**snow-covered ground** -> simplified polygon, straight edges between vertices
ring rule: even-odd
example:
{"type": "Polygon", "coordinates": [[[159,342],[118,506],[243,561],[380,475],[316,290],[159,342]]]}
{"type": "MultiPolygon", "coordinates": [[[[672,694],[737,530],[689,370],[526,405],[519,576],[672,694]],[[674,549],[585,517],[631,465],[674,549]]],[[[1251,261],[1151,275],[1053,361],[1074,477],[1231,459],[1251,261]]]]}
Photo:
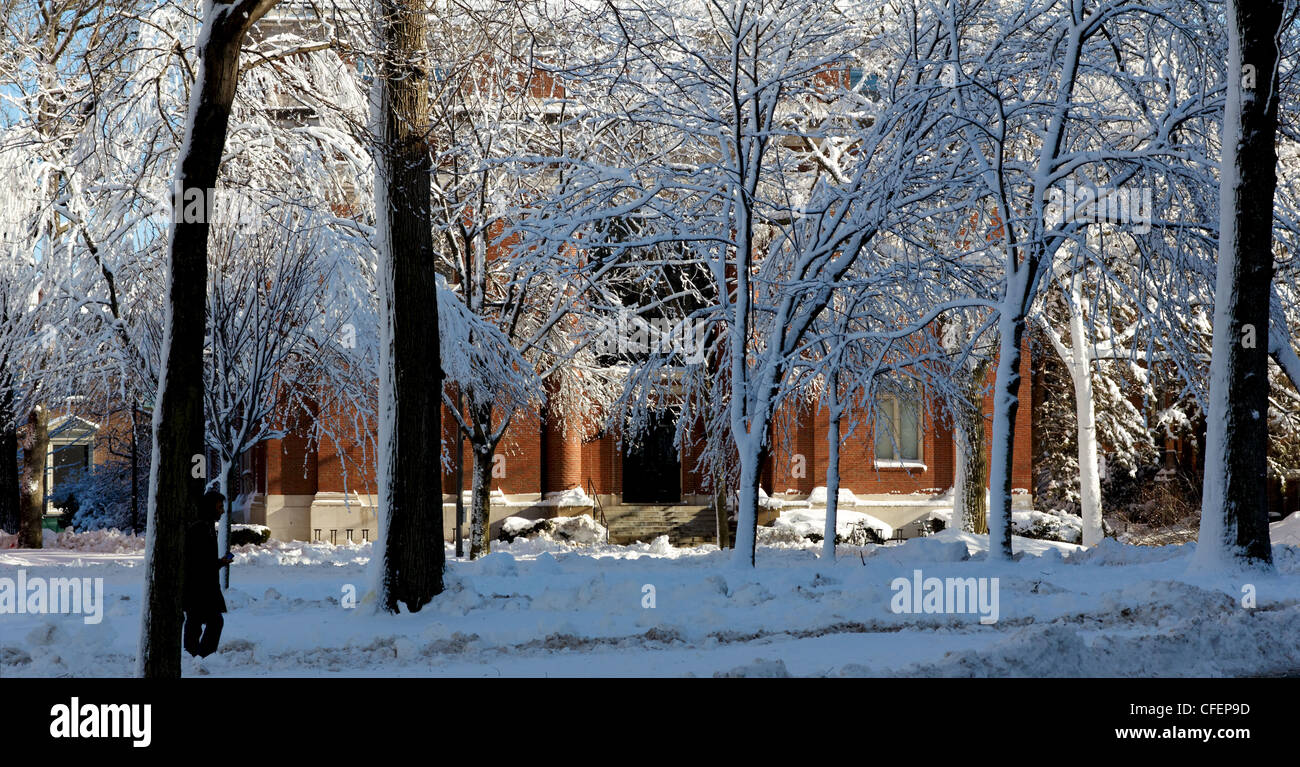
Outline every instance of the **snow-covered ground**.
{"type": "MultiPolygon", "coordinates": [[[[198,666],[187,659],[186,674],[311,676],[322,675],[613,676],[676,675],[1264,675],[1300,674],[1300,516],[1274,525],[1276,573],[1232,576],[1187,575],[1193,544],[1155,548],[1123,545],[1108,539],[1090,552],[1069,544],[1017,538],[1018,561],[995,565],[984,561],[987,539],[951,531],[901,544],[842,548],[835,564],[818,559],[814,542],[761,546],[756,569],[738,569],[716,548],[675,549],[665,540],[631,546],[581,545],[536,538],[494,545],[494,553],[478,562],[455,561],[448,549],[447,591],[417,615],[379,615],[365,598],[370,544],[277,543],[237,548],[221,649],[198,666]],[[999,621],[983,626],[975,614],[894,614],[894,579],[911,579],[916,569],[928,577],[997,577],[999,621]],[[340,605],[352,585],[362,602],[351,610],[340,605]],[[1248,583],[1257,601],[1253,609],[1241,604],[1248,583]]],[[[107,602],[102,622],[88,626],[80,615],[0,614],[0,676],[129,675],[133,669],[142,587],[141,539],[89,534],[63,537],[41,552],[0,548],[0,577],[103,577],[107,602]]]]}

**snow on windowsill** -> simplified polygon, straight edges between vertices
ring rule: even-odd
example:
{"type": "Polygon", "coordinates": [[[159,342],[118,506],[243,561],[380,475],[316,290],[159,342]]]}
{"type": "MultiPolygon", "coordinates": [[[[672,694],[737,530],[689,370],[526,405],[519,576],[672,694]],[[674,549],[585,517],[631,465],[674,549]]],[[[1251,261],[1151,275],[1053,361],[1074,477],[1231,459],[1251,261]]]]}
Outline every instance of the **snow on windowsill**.
{"type": "Polygon", "coordinates": [[[924,461],[906,460],[875,460],[875,468],[885,470],[907,470],[928,471],[928,466],[924,461]]]}

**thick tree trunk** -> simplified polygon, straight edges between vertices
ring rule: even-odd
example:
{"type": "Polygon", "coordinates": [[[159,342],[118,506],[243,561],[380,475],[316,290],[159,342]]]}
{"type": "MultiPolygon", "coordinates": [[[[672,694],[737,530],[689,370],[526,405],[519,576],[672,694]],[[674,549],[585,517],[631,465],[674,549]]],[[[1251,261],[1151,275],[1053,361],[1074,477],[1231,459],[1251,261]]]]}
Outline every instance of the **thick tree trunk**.
{"type": "Polygon", "coordinates": [[[478,559],[490,553],[491,494],[491,475],[496,446],[489,438],[493,431],[491,402],[475,402],[471,396],[470,417],[478,436],[471,443],[473,462],[471,482],[471,538],[470,559],[478,559]]]}
{"type": "Polygon", "coordinates": [[[420,0],[384,0],[378,4],[380,33],[386,49],[380,64],[376,118],[380,128],[376,184],[380,239],[382,332],[380,484],[381,498],[380,607],[395,614],[400,602],[414,613],[443,590],[444,551],[442,509],[441,472],[428,470],[441,454],[441,371],[430,193],[431,161],[427,145],[428,114],[425,3],[420,0]]]}
{"type": "MultiPolygon", "coordinates": [[[[1077,426],[1077,444],[1082,522],[1083,527],[1082,542],[1084,546],[1094,546],[1101,542],[1103,534],[1100,482],[1096,421],[1090,364],[1086,359],[1076,368],[1072,365],[1071,374],[1074,391],[1077,426]]],[[[1086,350],[1080,348],[1080,341],[1076,340],[1073,347],[1076,355],[1087,355],[1086,350]]]]}
{"type": "Polygon", "coordinates": [[[1080,498],[1082,522],[1082,542],[1084,546],[1094,546],[1101,542],[1103,533],[1098,444],[1094,396],[1091,376],[1093,364],[1083,310],[1082,271],[1073,276],[1070,285],[1070,300],[1069,304],[1071,347],[1069,358],[1063,360],[1069,371],[1074,391],[1077,432],[1077,455],[1079,470],[1080,498]]]}
{"type": "Polygon", "coordinates": [[[964,512],[964,531],[981,535],[988,534],[988,491],[989,461],[982,414],[978,410],[972,424],[979,430],[971,429],[967,434],[969,441],[961,457],[965,477],[960,502],[964,512]]]}
{"type": "Polygon", "coordinates": [[[989,552],[990,560],[1010,559],[1012,555],[1012,468],[1014,464],[1014,432],[1019,403],[1021,344],[1025,327],[1024,315],[1013,315],[1004,311],[999,321],[1000,334],[998,366],[994,394],[994,413],[992,443],[990,455],[989,552]]]}
{"type": "Polygon", "coordinates": [[[207,476],[200,470],[204,447],[203,364],[205,325],[208,232],[207,205],[215,188],[239,72],[239,54],[247,29],[276,3],[272,0],[206,3],[198,53],[199,65],[190,98],[190,116],[178,159],[168,254],[169,273],[161,371],[154,415],[151,477],[146,527],[145,584],[137,674],[151,679],[180,677],[184,526],[196,513],[207,476]]]}
{"type": "Polygon", "coordinates": [[[1275,143],[1279,97],[1277,80],[1278,42],[1284,3],[1278,0],[1232,0],[1226,10],[1229,29],[1228,83],[1222,143],[1220,206],[1220,232],[1202,515],[1196,555],[1197,566],[1205,568],[1272,562],[1265,490],[1269,383],[1267,357],[1269,348],[1271,287],[1274,276],[1272,232],[1277,157],[1275,143]]]}
{"type": "Polygon", "coordinates": [[[18,531],[20,548],[42,548],[42,522],[47,491],[46,474],[49,441],[48,428],[48,410],[38,404],[30,413],[28,421],[28,432],[23,453],[23,467],[20,522],[18,531]]]}
{"type": "Polygon", "coordinates": [[[964,401],[955,416],[956,475],[954,479],[953,501],[954,505],[953,527],[961,531],[981,535],[988,533],[988,491],[989,467],[988,446],[986,441],[983,394],[988,368],[987,363],[982,363],[969,373],[969,378],[962,383],[964,401]]]}

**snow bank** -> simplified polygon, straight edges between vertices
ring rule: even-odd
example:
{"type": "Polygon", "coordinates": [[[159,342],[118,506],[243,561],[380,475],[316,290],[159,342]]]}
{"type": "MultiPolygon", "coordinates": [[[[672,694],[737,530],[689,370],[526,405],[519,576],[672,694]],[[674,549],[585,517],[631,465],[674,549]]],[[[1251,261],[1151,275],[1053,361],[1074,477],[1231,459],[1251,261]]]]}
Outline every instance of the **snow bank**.
{"type": "Polygon", "coordinates": [[[540,538],[547,541],[583,545],[602,543],[607,539],[607,530],[593,519],[585,515],[534,520],[520,517],[509,517],[502,521],[500,539],[504,542],[508,543],[520,538],[540,538]]]}
{"type": "MultiPolygon", "coordinates": [[[[1028,538],[1066,543],[1080,543],[1082,539],[1082,519],[1072,515],[1058,515],[1035,510],[1019,511],[1012,510],[1012,534],[1028,538]]],[[[949,507],[932,511],[926,518],[931,521],[941,521],[945,527],[951,527],[953,510],[949,507]]]]}
{"type": "Polygon", "coordinates": [[[366,565],[371,557],[373,542],[336,544],[321,542],[280,541],[274,539],[259,545],[248,544],[231,547],[231,551],[235,558],[234,567],[330,566],[366,565]]]}
{"type": "Polygon", "coordinates": [[[770,660],[756,657],[753,662],[738,666],[727,671],[716,672],[713,676],[717,678],[787,678],[791,676],[784,662],[779,659],[770,660]]]}
{"type": "Polygon", "coordinates": [[[1272,543],[1294,546],[1300,546],[1300,512],[1296,512],[1284,519],[1270,525],[1270,535],[1272,543]]]}
{"type": "Polygon", "coordinates": [[[548,493],[539,505],[548,506],[583,507],[594,507],[594,501],[580,488],[572,488],[561,492],[548,493]]]}
{"type": "MultiPolygon", "coordinates": [[[[79,532],[67,531],[56,533],[44,528],[42,541],[44,549],[116,554],[131,554],[144,552],[144,537],[122,532],[115,528],[79,532]]],[[[0,531],[0,549],[10,549],[17,548],[18,538],[16,534],[10,534],[0,531]]]]}
{"type": "MultiPolygon", "coordinates": [[[[284,543],[237,547],[223,645],[202,663],[211,676],[305,675],[480,676],[882,676],[1206,676],[1283,673],[1300,667],[1300,547],[1280,543],[1274,548],[1278,572],[1251,573],[1259,605],[1243,606],[1240,578],[1187,574],[1194,546],[1142,547],[1107,539],[1094,548],[1016,536],[1014,561],[989,561],[988,538],[949,529],[928,537],[864,548],[833,562],[818,558],[815,544],[760,547],[755,568],[735,569],[731,553],[709,546],[674,548],[666,537],[629,546],[577,545],[548,533],[493,545],[493,554],[474,562],[447,555],[447,589],[417,614],[377,614],[363,580],[372,544],[284,543]],[[937,578],[999,578],[999,621],[982,626],[974,614],[893,612],[891,583],[918,570],[937,578]],[[351,586],[357,609],[343,609],[351,586]]],[[[93,627],[74,616],[10,615],[0,636],[0,676],[129,675],[134,667],[143,574],[138,555],[11,550],[0,552],[0,563],[48,576],[91,572],[106,579],[104,621],[93,627]]],[[[107,547],[112,535],[82,536],[63,541],[107,547]]],[[[546,520],[598,532],[588,517],[546,520]]],[[[512,529],[532,529],[534,520],[506,521],[512,529]]]]}

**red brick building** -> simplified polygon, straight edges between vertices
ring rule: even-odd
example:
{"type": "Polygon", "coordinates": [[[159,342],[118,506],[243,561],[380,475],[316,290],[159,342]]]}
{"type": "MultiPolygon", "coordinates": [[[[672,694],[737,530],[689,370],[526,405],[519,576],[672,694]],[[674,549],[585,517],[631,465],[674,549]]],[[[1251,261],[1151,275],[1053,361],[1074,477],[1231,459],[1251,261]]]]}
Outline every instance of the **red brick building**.
{"type": "MultiPolygon", "coordinates": [[[[563,428],[562,417],[516,416],[498,449],[492,471],[492,519],[494,526],[507,516],[539,517],[577,513],[604,515],[614,540],[648,539],[666,533],[676,542],[712,540],[714,523],[705,485],[694,464],[702,434],[683,450],[673,448],[671,417],[664,417],[637,446],[625,448],[613,432],[590,438],[563,428]],[[594,506],[557,506],[553,495],[578,489],[592,498],[594,506]]],[[[268,525],[276,538],[341,542],[371,540],[376,534],[374,453],[357,445],[336,446],[330,440],[314,444],[305,437],[292,437],[261,445],[246,462],[243,492],[257,490],[248,521],[268,525]]],[[[950,506],[945,497],[955,479],[953,431],[933,407],[886,404],[895,437],[878,440],[870,423],[848,436],[841,448],[841,486],[857,497],[859,509],[883,519],[903,533],[932,509],[950,506]]],[[[768,495],[797,505],[827,482],[827,415],[812,406],[779,412],[760,484],[768,495]]],[[[1032,484],[1032,393],[1029,355],[1025,354],[1021,379],[1021,415],[1017,421],[1012,481],[1017,505],[1029,503],[1032,484]]],[[[450,540],[454,535],[454,474],[443,472],[445,532],[450,540]]],[[[456,447],[450,415],[444,413],[444,442],[449,466],[456,447]]],[[[992,395],[985,397],[985,414],[992,414],[992,395]]],[[[464,490],[471,488],[468,467],[464,473],[464,490]]],[[[991,439],[991,421],[986,423],[986,439],[991,439]]]]}

